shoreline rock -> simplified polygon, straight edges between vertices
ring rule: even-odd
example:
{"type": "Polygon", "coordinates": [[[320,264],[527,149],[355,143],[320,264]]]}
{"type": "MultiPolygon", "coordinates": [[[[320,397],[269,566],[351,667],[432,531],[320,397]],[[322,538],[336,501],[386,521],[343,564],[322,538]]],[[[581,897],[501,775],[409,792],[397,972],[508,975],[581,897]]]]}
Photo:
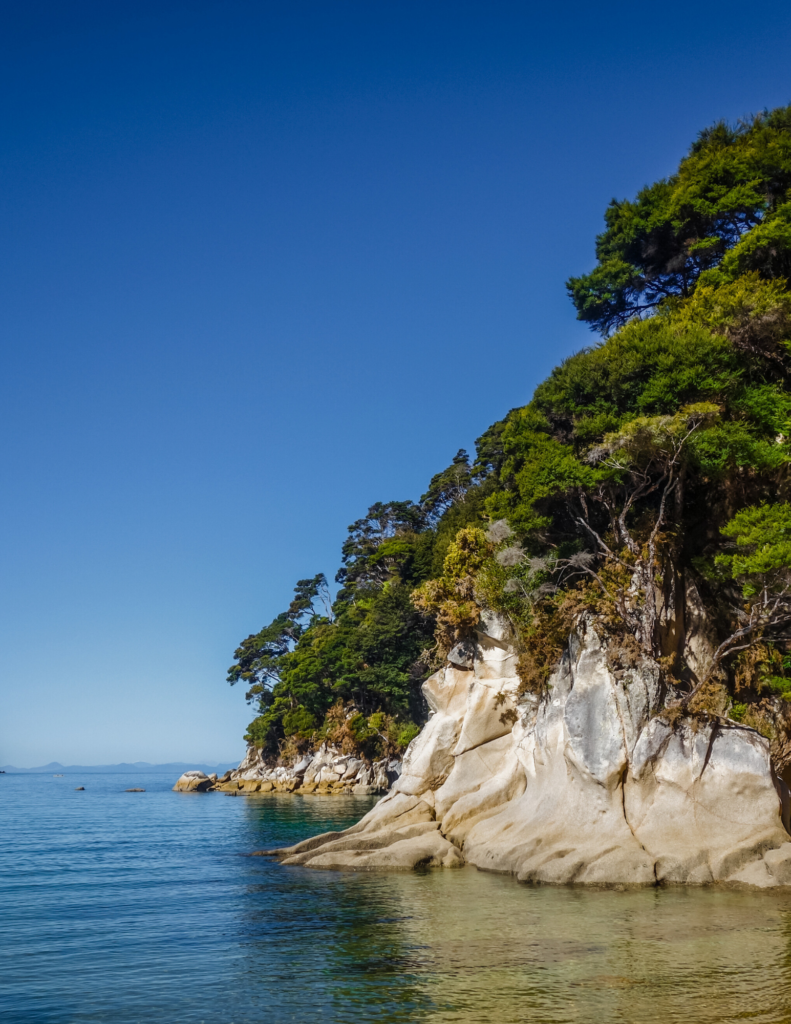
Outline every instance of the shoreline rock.
{"type": "Polygon", "coordinates": [[[235,795],[276,793],[306,796],[342,795],[376,795],[388,792],[392,784],[401,776],[401,762],[396,758],[385,759],[368,765],[362,760],[351,755],[346,755],[324,743],[315,754],[306,754],[293,767],[281,766],[273,768],[267,766],[256,749],[251,747],[238,769],[227,772],[220,778],[206,775],[200,771],[189,771],[182,774],[172,789],[178,792],[222,792],[235,795]]]}
{"type": "Polygon", "coordinates": [[[768,741],[753,730],[726,719],[684,717],[672,723],[661,715],[665,701],[656,664],[645,662],[615,676],[608,665],[607,651],[591,621],[581,622],[544,694],[520,694],[514,655],[503,627],[493,616],[478,636],[471,665],[467,649],[424,683],[423,690],[432,712],[427,724],[405,753],[401,774],[385,797],[353,827],[270,852],[284,863],[323,869],[394,870],[471,865],[533,883],[638,886],[721,883],[760,887],[791,886],[791,793],[771,769],[768,741]]]}

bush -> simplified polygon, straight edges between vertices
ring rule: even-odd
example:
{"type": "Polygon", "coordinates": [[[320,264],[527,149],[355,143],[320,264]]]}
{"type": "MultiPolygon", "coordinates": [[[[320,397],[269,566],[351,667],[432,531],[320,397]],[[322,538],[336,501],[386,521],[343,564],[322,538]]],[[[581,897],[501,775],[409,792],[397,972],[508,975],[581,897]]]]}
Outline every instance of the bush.
{"type": "Polygon", "coordinates": [[[315,718],[308,710],[301,706],[295,709],[286,713],[282,718],[283,729],[285,736],[296,736],[304,738],[308,738],[315,732],[317,725],[315,718]]]}

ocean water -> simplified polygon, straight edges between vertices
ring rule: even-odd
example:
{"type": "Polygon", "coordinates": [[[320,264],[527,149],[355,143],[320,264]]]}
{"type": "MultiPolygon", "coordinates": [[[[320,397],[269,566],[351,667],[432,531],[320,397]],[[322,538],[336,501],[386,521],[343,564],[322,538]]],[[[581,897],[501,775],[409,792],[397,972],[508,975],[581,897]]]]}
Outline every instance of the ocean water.
{"type": "Polygon", "coordinates": [[[465,870],[397,875],[338,873],[284,867],[248,853],[353,823],[373,803],[368,798],[230,797],[220,794],[174,794],[170,776],[0,776],[0,1020],[5,1024],[195,1024],[423,1022],[483,1022],[692,1024],[732,1022],[791,1022],[791,895],[708,889],[620,891],[521,886],[511,878],[465,870]],[[146,793],[125,793],[132,786],[145,786],[146,793]]]}

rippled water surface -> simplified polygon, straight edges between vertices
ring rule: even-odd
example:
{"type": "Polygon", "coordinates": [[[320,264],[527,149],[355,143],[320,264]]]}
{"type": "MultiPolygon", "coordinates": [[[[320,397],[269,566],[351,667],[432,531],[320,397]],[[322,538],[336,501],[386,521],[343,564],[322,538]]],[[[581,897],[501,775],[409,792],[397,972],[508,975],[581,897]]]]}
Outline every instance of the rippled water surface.
{"type": "Polygon", "coordinates": [[[410,875],[359,875],[291,869],[244,854],[350,824],[373,803],[365,798],[232,797],[172,793],[170,777],[106,775],[0,776],[0,1019],[6,1024],[76,1024],[306,1022],[481,1022],[703,1024],[738,1021],[791,1023],[791,896],[774,894],[710,890],[604,891],[523,887],[509,878],[464,870],[410,875]],[[125,793],[131,786],[145,786],[146,793],[125,793]]]}

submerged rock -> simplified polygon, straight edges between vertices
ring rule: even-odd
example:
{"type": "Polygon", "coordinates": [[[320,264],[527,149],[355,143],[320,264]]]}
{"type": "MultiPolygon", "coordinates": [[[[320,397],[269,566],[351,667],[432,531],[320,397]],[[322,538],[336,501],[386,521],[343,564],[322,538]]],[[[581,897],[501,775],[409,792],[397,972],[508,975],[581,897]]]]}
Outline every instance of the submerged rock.
{"type": "MultiPolygon", "coordinates": [[[[590,623],[582,623],[543,695],[520,695],[514,655],[496,621],[488,634],[479,633],[472,669],[452,662],[425,682],[423,689],[433,715],[405,753],[401,774],[388,793],[359,823],[342,833],[329,833],[275,853],[287,864],[360,870],[385,870],[459,865],[465,861],[483,869],[511,873],[524,882],[624,885],[725,882],[765,887],[791,884],[788,787],[771,770],[768,741],[754,731],[730,721],[682,718],[672,725],[659,716],[662,694],[657,666],[650,662],[614,676],[597,632],[590,623]]],[[[388,769],[380,765],[372,779],[382,785],[388,769]]]]}

